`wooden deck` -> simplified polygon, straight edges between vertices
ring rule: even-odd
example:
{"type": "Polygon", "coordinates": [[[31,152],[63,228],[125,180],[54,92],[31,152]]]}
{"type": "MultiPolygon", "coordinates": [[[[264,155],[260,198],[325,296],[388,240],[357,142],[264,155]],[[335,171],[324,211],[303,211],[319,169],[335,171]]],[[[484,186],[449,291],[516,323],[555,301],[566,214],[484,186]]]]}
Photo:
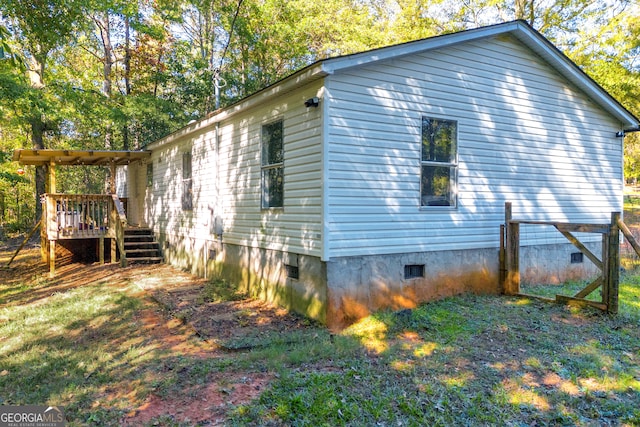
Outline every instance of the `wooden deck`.
{"type": "Polygon", "coordinates": [[[43,221],[41,228],[42,258],[50,265],[50,276],[55,276],[56,243],[61,240],[84,239],[96,239],[98,243],[98,255],[100,263],[104,263],[104,239],[112,239],[110,261],[115,262],[118,251],[121,265],[126,267],[127,261],[124,246],[124,230],[127,224],[126,216],[122,202],[116,195],[107,195],[85,194],[78,195],[64,194],[44,194],[42,198],[43,210],[43,221]]]}
{"type": "Polygon", "coordinates": [[[133,151],[116,151],[94,150],[18,149],[14,151],[13,160],[23,165],[32,165],[38,167],[45,167],[47,175],[46,185],[48,193],[41,196],[42,207],[41,236],[42,258],[49,263],[51,276],[55,275],[56,244],[60,241],[80,239],[96,239],[98,243],[99,262],[104,263],[104,239],[112,239],[111,250],[111,262],[115,261],[117,252],[120,252],[120,264],[126,267],[127,261],[124,246],[124,230],[127,224],[126,214],[121,200],[117,197],[115,185],[116,166],[128,165],[132,162],[145,162],[150,158],[151,152],[147,150],[133,151]],[[56,194],[56,167],[85,165],[110,168],[109,193],[105,195],[89,194],[56,194]]]}

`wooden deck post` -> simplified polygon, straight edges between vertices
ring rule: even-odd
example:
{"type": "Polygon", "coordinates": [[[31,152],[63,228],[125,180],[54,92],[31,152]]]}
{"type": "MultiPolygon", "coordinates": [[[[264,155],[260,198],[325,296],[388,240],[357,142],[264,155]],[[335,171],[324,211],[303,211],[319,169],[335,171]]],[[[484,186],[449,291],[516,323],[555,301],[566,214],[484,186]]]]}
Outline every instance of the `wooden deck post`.
{"type": "Polygon", "coordinates": [[[112,194],[116,194],[116,165],[114,161],[110,161],[110,173],[111,173],[109,181],[109,185],[110,193],[112,194]]]}
{"type": "Polygon", "coordinates": [[[41,258],[42,262],[48,262],[48,240],[47,236],[48,228],[48,223],[49,219],[48,214],[48,206],[47,202],[37,201],[42,204],[42,211],[40,221],[41,228],[40,229],[40,246],[41,258]]]}
{"type": "Polygon", "coordinates": [[[55,277],[55,261],[56,255],[55,257],[56,247],[56,240],[49,240],[49,277],[51,278],[55,277]]]}
{"type": "Polygon", "coordinates": [[[100,236],[98,240],[99,240],[99,263],[100,265],[104,265],[104,236],[100,236]]]}
{"type": "Polygon", "coordinates": [[[55,194],[56,192],[56,164],[53,158],[51,158],[49,163],[48,172],[48,178],[46,183],[48,187],[47,189],[47,193],[51,194],[55,194]]]}

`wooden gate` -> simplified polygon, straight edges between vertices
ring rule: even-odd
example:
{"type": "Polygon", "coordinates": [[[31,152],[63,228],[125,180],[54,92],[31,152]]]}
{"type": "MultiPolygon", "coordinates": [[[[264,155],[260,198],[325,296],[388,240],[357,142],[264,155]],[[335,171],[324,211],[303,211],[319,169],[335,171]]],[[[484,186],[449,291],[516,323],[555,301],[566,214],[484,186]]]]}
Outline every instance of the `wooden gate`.
{"type": "Polygon", "coordinates": [[[640,257],[640,247],[623,221],[619,212],[612,212],[610,224],[590,224],[555,222],[513,220],[511,203],[507,202],[505,206],[505,224],[501,226],[500,261],[501,274],[500,278],[503,292],[508,295],[532,296],[520,292],[519,250],[520,246],[520,224],[527,224],[552,226],[557,230],[599,269],[600,273],[598,277],[573,296],[556,295],[555,299],[541,298],[561,303],[575,302],[596,307],[609,313],[616,314],[618,310],[618,302],[620,259],[620,244],[619,231],[623,233],[640,257]],[[583,233],[595,233],[602,235],[602,259],[599,258],[573,235],[578,232],[583,233]],[[600,301],[587,300],[586,297],[599,288],[602,290],[600,301]]]}

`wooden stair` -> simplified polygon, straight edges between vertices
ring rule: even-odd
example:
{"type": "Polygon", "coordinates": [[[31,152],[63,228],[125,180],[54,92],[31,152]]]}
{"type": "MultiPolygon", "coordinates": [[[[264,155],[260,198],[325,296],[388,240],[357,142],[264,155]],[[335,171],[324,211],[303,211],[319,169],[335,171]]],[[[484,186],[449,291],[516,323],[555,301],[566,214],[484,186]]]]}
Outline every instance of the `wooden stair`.
{"type": "Polygon", "coordinates": [[[127,262],[132,263],[159,263],[163,262],[163,258],[161,254],[159,245],[155,238],[152,230],[148,228],[131,227],[124,229],[124,246],[127,262]]]}

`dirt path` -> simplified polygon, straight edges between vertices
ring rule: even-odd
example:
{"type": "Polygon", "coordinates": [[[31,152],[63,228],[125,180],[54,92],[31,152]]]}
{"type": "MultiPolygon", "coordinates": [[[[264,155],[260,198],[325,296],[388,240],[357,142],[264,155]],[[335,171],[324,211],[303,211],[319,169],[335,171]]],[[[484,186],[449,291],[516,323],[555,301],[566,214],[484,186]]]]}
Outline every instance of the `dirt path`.
{"type": "MultiPolygon", "coordinates": [[[[0,282],[7,284],[18,283],[30,278],[30,293],[27,302],[23,296],[5,296],[1,304],[5,306],[28,303],[44,303],[50,295],[91,284],[102,283],[137,297],[143,301],[143,308],[138,312],[136,320],[141,325],[141,333],[154,338],[160,348],[179,355],[202,358],[218,358],[260,345],[268,345],[271,340],[282,340],[283,335],[295,339],[295,331],[302,331],[310,326],[309,320],[289,314],[286,310],[233,293],[233,289],[225,288],[166,265],[133,265],[122,269],[116,264],[106,265],[73,263],[68,259],[59,260],[55,279],[49,279],[47,267],[40,259],[39,247],[32,245],[22,250],[9,268],[4,267],[20,242],[12,244],[0,247],[0,282]],[[232,296],[232,301],[216,298],[221,290],[232,296]]],[[[200,387],[165,397],[150,395],[142,405],[137,405],[121,422],[126,425],[146,424],[160,416],[166,416],[175,421],[208,425],[220,424],[225,417],[225,407],[246,403],[255,398],[266,388],[273,376],[268,373],[245,373],[240,374],[216,373],[207,377],[207,383],[200,387]]]]}

